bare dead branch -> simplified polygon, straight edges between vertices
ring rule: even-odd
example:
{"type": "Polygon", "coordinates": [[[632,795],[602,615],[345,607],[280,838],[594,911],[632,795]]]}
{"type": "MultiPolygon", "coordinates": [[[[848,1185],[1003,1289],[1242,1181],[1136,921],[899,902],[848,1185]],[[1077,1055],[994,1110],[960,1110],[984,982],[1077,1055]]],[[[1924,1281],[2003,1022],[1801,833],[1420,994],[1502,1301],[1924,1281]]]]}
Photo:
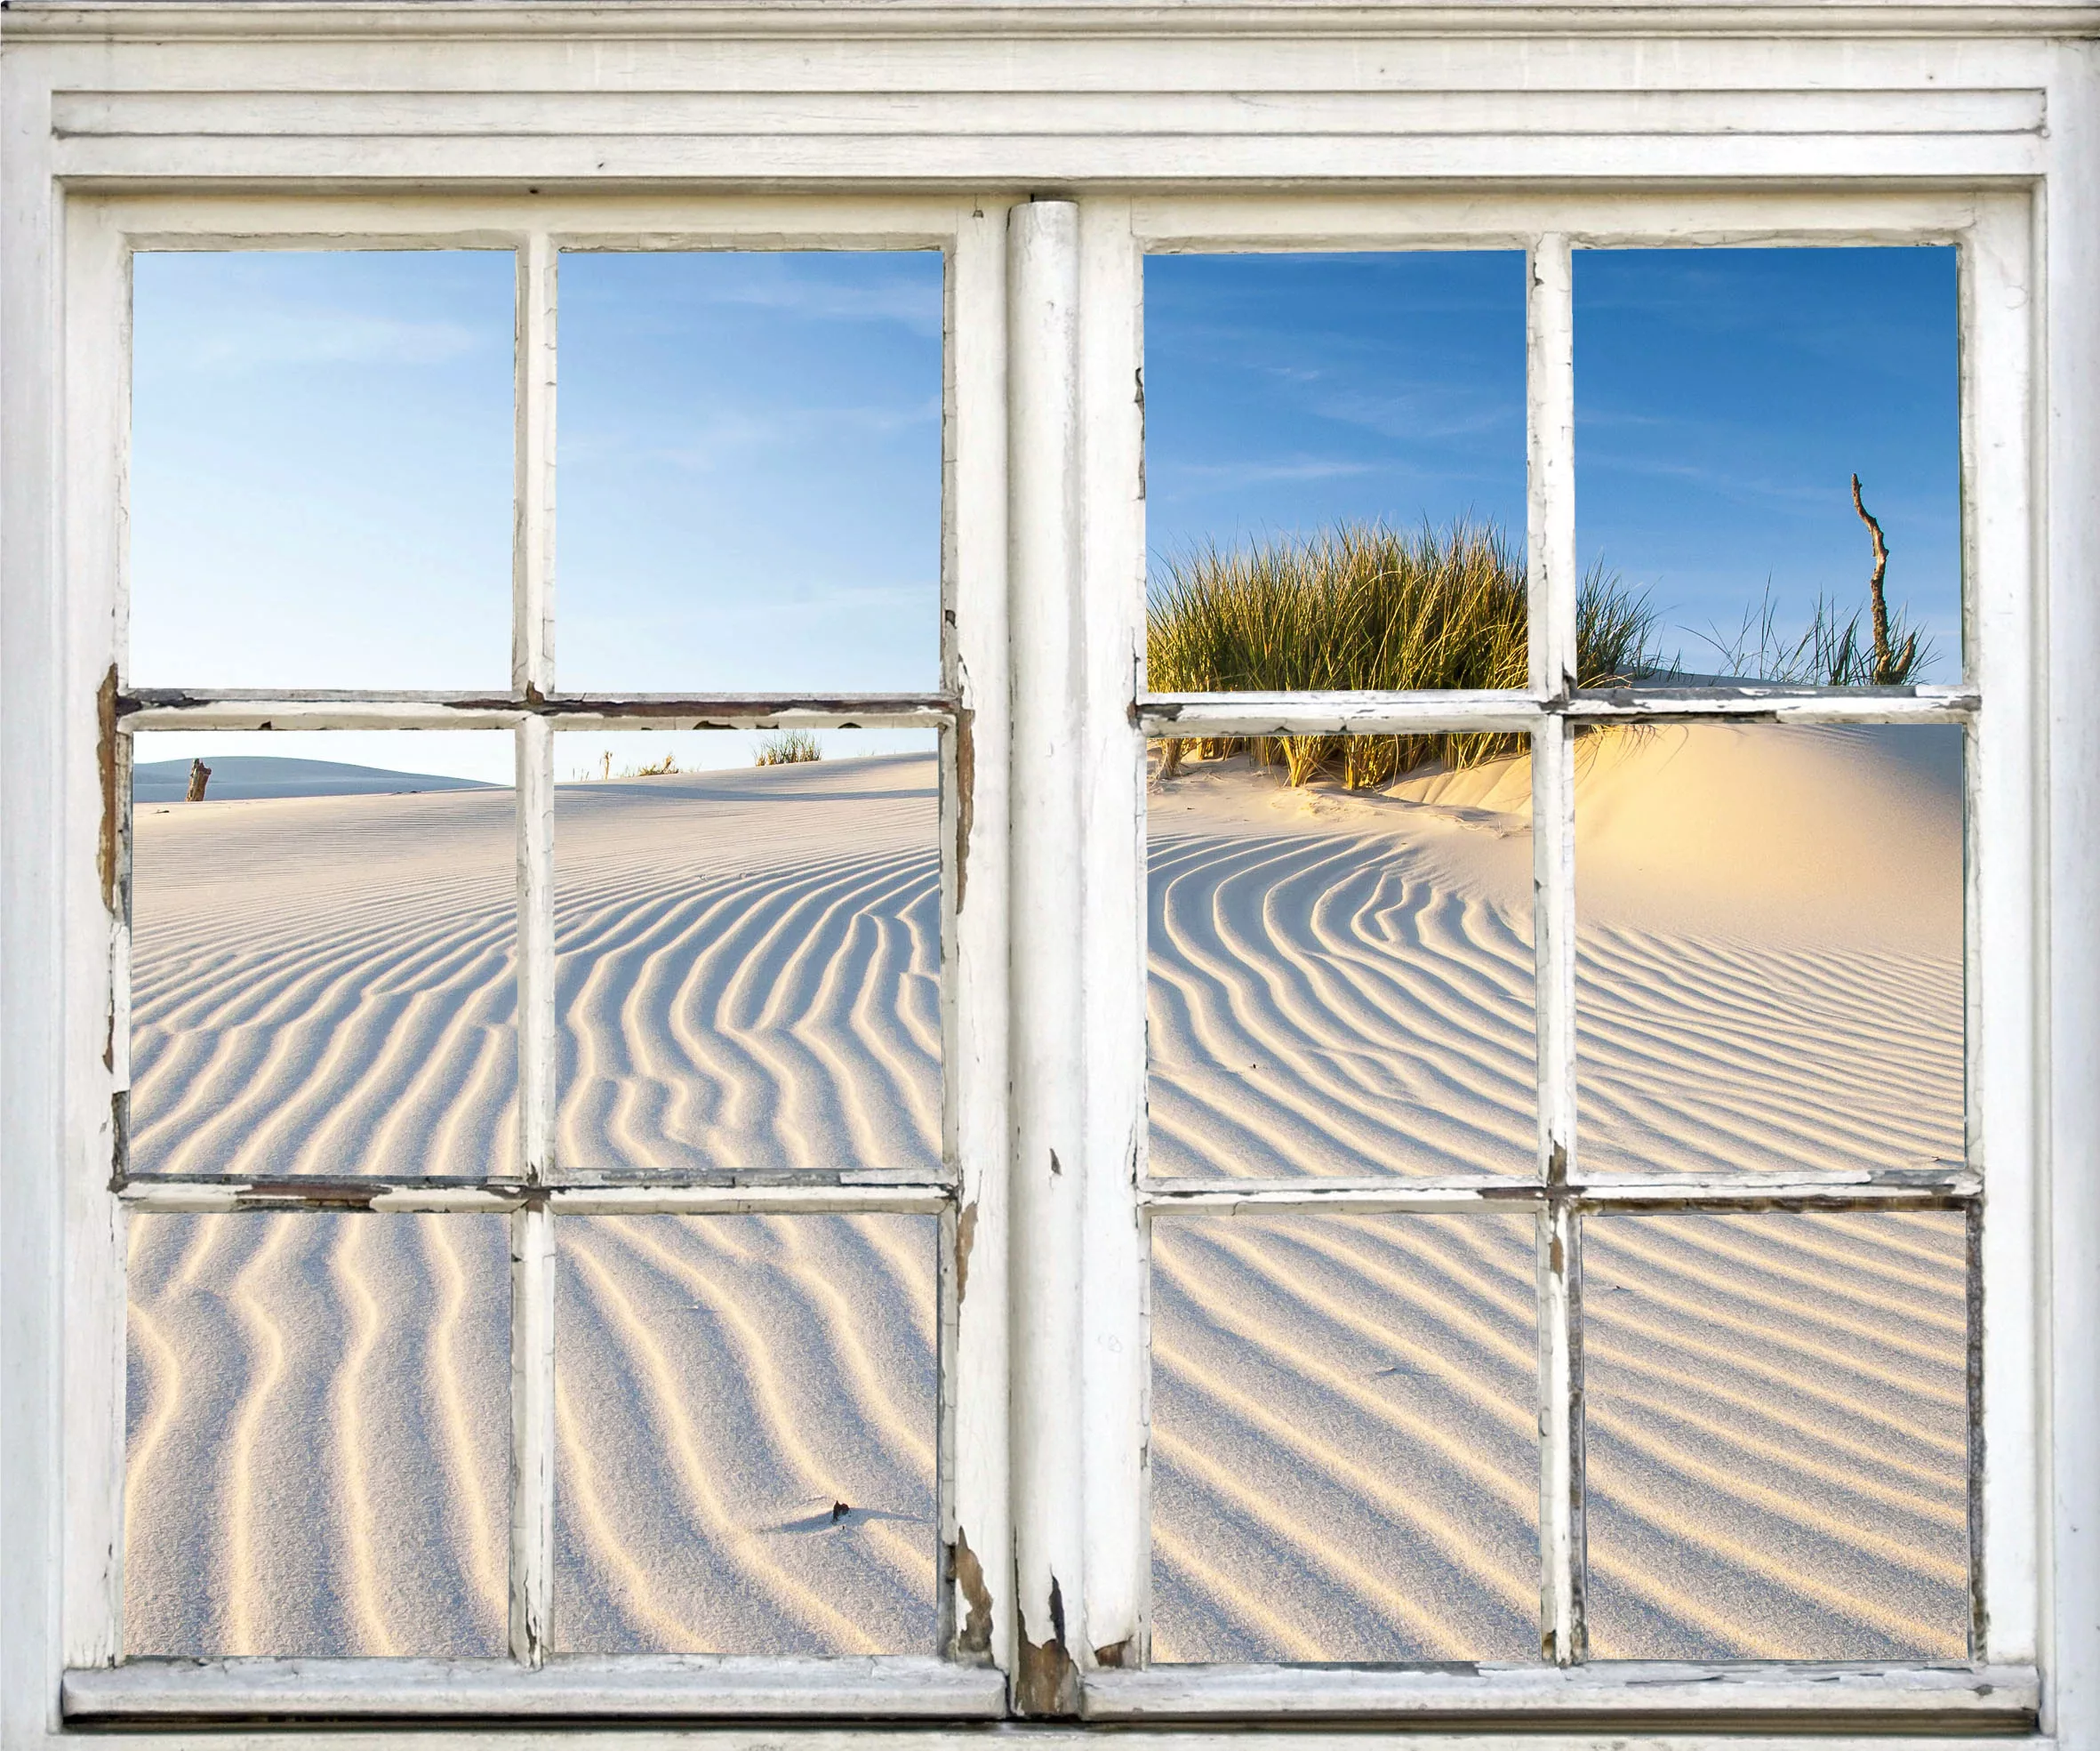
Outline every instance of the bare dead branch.
{"type": "Polygon", "coordinates": [[[1860,478],[1855,472],[1850,478],[1854,508],[1871,533],[1874,562],[1870,588],[1872,602],[1872,621],[1875,655],[1874,685],[1888,685],[1896,665],[1891,647],[1884,583],[1889,550],[1880,525],[1864,505],[1860,478]]]}

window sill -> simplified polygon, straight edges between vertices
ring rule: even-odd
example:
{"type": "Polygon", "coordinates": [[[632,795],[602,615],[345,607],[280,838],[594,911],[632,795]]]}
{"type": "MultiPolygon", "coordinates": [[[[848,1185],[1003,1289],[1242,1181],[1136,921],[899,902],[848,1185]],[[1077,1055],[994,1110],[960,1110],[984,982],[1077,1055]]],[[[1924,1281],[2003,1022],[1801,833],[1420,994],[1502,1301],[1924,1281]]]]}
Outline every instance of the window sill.
{"type": "Polygon", "coordinates": [[[2040,1677],[2028,1667],[1933,1667],[1858,1664],[1601,1662],[1581,1667],[1451,1666],[1426,1668],[1275,1666],[1166,1666],[1135,1671],[1095,1670],[1085,1679],[1080,1713],[1086,1721],[1158,1723],[1240,1720],[1318,1722],[1405,1719],[1410,1726],[1446,1723],[1653,1728],[1724,1725],[1729,1729],[1841,1726],[1864,1730],[2026,1731],[2039,1714],[2040,1677]]]}
{"type": "Polygon", "coordinates": [[[70,1670],[64,1675],[60,1705],[67,1723],[164,1723],[264,1717],[296,1721],[438,1718],[611,1719],[741,1718],[981,1719],[1005,1714],[1005,1674],[918,1657],[797,1659],[703,1655],[560,1657],[534,1671],[504,1659],[228,1658],[213,1659],[140,1659],[113,1667],[70,1670]]]}

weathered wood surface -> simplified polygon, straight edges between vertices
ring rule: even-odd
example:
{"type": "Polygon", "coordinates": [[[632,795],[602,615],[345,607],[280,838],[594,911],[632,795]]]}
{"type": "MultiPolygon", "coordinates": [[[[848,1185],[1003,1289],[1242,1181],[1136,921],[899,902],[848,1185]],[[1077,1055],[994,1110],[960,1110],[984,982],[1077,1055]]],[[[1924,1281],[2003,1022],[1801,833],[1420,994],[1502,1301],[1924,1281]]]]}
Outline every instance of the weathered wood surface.
{"type": "Polygon", "coordinates": [[[1297,1667],[1168,1667],[1090,1675],[1084,1690],[1083,1715],[1095,1721],[1157,1722],[1241,1718],[1344,1721],[1405,1718],[1410,1723],[1512,1721],[1631,1728],[1726,1716],[1732,1727],[1996,1727],[2016,1729],[2032,1723],[2040,1706],[2040,1679],[2031,1667],[1952,1667],[1743,1662],[1714,1665],[1612,1662],[1575,1667],[1488,1666],[1421,1669],[1297,1667]]]}
{"type": "Polygon", "coordinates": [[[554,1656],[534,1669],[509,1660],[231,1659],[136,1660],[113,1668],[68,1673],[61,1693],[64,1715],[71,1722],[145,1723],[244,1716],[314,1721],[398,1717],[559,1719],[800,1718],[830,1715],[859,1719],[981,1718],[1004,1711],[1004,1675],[919,1656],[792,1660],[727,1655],[598,1657],[554,1656]]]}

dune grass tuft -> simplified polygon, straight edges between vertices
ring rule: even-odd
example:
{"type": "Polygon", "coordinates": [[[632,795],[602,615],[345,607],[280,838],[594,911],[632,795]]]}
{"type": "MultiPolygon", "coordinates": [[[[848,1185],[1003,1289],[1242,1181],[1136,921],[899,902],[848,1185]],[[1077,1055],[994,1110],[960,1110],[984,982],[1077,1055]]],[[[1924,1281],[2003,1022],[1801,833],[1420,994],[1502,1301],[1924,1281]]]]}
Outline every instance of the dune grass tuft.
{"type": "Polygon", "coordinates": [[[1936,656],[1936,647],[1910,619],[1902,605],[1887,611],[1887,652],[1878,653],[1872,632],[1862,628],[1871,611],[1863,606],[1846,616],[1836,599],[1819,593],[1807,625],[1798,638],[1790,639],[1780,630],[1778,607],[1768,583],[1759,604],[1745,611],[1739,627],[1724,634],[1717,626],[1694,635],[1713,650],[1722,674],[1782,684],[1839,687],[1905,686],[1919,682],[1936,656]]]}
{"type": "Polygon", "coordinates": [[[755,767],[766,767],[817,762],[822,759],[821,742],[815,734],[808,730],[791,729],[773,732],[757,745],[754,757],[755,767]]]}
{"type": "MultiPolygon", "coordinates": [[[[1149,593],[1147,684],[1155,692],[1469,689],[1520,689],[1528,685],[1528,626],[1524,572],[1514,545],[1493,526],[1466,522],[1407,534],[1374,523],[1227,550],[1205,547],[1171,563],[1149,593]]],[[[1250,748],[1263,764],[1282,764],[1293,785],[1333,770],[1352,789],[1383,783],[1432,761],[1460,768],[1522,751],[1522,736],[1447,734],[1373,737],[1310,736],[1198,740],[1192,751],[1209,759],[1250,748]]],[[[1656,619],[1646,601],[1602,572],[1592,572],[1578,592],[1577,679],[1583,687],[1617,686],[1666,666],[1652,642],[1656,619]]],[[[1173,775],[1188,747],[1172,739],[1164,747],[1162,775],[1173,775]]]]}

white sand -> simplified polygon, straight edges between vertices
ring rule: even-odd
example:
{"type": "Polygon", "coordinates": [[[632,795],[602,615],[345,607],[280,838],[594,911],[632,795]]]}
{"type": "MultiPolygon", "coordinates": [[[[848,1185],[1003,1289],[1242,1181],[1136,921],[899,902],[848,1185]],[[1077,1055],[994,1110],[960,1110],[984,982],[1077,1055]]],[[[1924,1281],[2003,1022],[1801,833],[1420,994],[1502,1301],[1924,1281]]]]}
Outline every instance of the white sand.
{"type": "MultiPolygon", "coordinates": [[[[1524,1219],[1378,1219],[1163,1227],[1155,1269],[1157,1650],[1162,1659],[1523,1659],[1536,1641],[1533,1262],[1524,1219]]],[[[1644,1169],[1920,1164],[1960,1152],[1959,743],[1947,734],[1760,729],[1613,736],[1585,743],[1581,790],[1584,1160],[1644,1169]]],[[[1593,1643],[1609,1656],[1960,1654],[1964,1594],[1961,1220],[1929,1216],[1593,1219],[1588,1246],[1593,1643]]],[[[144,1218],[134,1224],[129,1636],[135,1651],[493,1652],[501,1647],[508,1319],[503,1224],[493,1218],[144,1218]]],[[[558,1643],[580,1649],[927,1650],[933,1642],[933,1240],[928,1218],[578,1223],[563,1249],[558,1643]]],[[[939,1126],[932,762],[904,758],[563,787],[559,807],[564,1161],[574,1166],[926,1167],[939,1126]]],[[[1198,768],[1154,795],[1152,1161],[1158,1174],[1527,1171],[1532,1145],[1527,771],[1519,761],[1365,797],[1279,791],[1265,774],[1198,768]]],[[[485,792],[187,805],[139,814],[134,1165],[160,1171],[469,1173],[512,1165],[509,795],[485,792]]]]}

